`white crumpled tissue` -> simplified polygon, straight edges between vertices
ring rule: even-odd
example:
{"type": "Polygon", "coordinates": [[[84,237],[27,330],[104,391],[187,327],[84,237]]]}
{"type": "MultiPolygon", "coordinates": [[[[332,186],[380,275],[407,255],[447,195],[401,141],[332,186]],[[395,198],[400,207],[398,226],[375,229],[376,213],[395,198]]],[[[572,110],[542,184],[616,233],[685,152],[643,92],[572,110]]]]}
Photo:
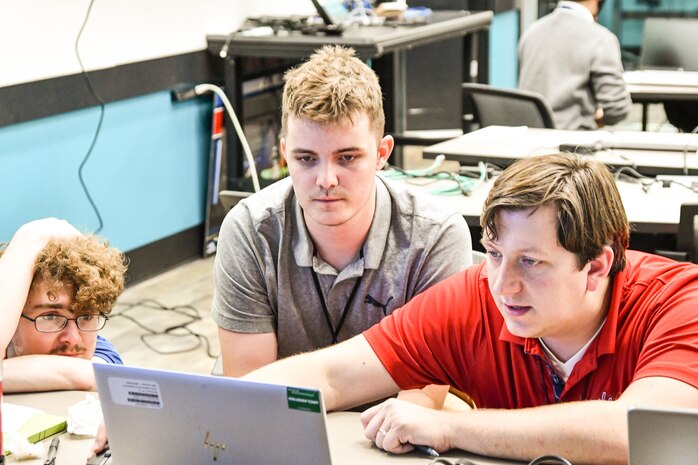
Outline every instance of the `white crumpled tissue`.
{"type": "Polygon", "coordinates": [[[42,443],[33,444],[29,442],[26,436],[18,433],[21,426],[31,419],[35,415],[44,413],[44,411],[39,409],[10,403],[2,403],[3,419],[2,425],[4,441],[4,449],[9,455],[10,460],[21,460],[31,458],[39,458],[44,455],[45,449],[42,443]]]}
{"type": "Polygon", "coordinates": [[[3,432],[4,447],[5,451],[10,452],[9,459],[14,461],[35,458],[39,458],[43,456],[45,451],[44,445],[40,442],[35,444],[30,443],[27,438],[16,432],[12,431],[10,432],[3,432]]]}
{"type": "Polygon", "coordinates": [[[92,437],[96,436],[99,426],[102,421],[102,413],[100,403],[96,396],[91,394],[87,394],[85,399],[76,403],[68,408],[67,427],[67,431],[72,434],[92,437]]]}

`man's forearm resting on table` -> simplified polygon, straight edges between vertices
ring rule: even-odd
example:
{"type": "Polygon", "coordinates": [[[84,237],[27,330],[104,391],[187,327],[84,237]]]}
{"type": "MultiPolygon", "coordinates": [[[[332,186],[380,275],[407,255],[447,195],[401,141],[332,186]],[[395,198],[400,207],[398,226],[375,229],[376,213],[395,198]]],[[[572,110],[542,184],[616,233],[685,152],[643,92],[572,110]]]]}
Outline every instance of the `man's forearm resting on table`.
{"type": "Polygon", "coordinates": [[[698,391],[692,386],[670,378],[652,377],[637,380],[616,400],[595,400],[571,402],[518,409],[479,409],[466,412],[435,411],[395,400],[373,407],[362,414],[367,437],[377,440],[378,445],[391,452],[400,453],[411,449],[404,444],[426,444],[440,451],[456,448],[480,454],[527,461],[541,455],[555,454],[563,456],[575,464],[621,464],[627,462],[627,410],[632,405],[667,407],[698,407],[698,391]],[[389,433],[383,437],[377,437],[378,427],[389,433]]]}
{"type": "Polygon", "coordinates": [[[59,390],[95,390],[94,374],[91,360],[55,355],[26,355],[28,356],[13,357],[3,361],[4,378],[3,383],[3,391],[8,392],[29,392],[59,390]]]}
{"type": "Polygon", "coordinates": [[[621,464],[627,461],[627,431],[626,418],[627,406],[619,402],[597,401],[583,401],[516,410],[493,410],[483,409],[460,413],[449,413],[453,422],[453,447],[481,454],[522,460],[530,460],[538,456],[552,454],[560,455],[575,463],[621,464]]]}

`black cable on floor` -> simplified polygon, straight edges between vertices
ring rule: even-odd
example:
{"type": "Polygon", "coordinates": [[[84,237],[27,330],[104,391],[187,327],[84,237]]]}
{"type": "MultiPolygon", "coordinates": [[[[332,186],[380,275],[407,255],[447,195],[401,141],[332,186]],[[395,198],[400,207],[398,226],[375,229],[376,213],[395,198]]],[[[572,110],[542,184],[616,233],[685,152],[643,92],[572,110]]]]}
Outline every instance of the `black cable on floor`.
{"type": "Polygon", "coordinates": [[[194,307],[190,305],[181,305],[168,307],[153,299],[145,299],[135,303],[118,303],[116,307],[126,307],[113,312],[109,315],[110,319],[117,317],[121,317],[130,321],[148,333],[139,336],[144,345],[156,353],[164,355],[183,353],[193,351],[203,346],[209,358],[216,359],[218,355],[211,352],[211,345],[209,339],[205,336],[190,329],[188,325],[202,320],[198,310],[194,307]],[[168,327],[162,330],[156,330],[145,325],[132,316],[126,313],[138,307],[179,314],[187,318],[185,322],[168,327]],[[164,336],[177,339],[177,338],[194,337],[197,341],[196,345],[188,348],[176,350],[163,350],[156,347],[152,341],[164,336]]]}

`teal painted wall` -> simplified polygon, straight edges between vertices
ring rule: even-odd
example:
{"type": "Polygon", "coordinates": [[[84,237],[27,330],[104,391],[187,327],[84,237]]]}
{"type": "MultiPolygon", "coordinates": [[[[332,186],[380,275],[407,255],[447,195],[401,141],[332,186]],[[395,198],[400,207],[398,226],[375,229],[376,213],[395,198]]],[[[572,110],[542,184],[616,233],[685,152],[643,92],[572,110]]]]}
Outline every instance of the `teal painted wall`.
{"type": "MultiPolygon", "coordinates": [[[[108,104],[98,141],[83,171],[83,177],[104,221],[101,235],[107,238],[118,248],[128,251],[182,231],[203,222],[205,189],[207,176],[211,103],[209,97],[186,102],[172,103],[169,92],[165,91],[108,104]]],[[[0,241],[8,241],[19,226],[27,221],[48,216],[64,218],[85,231],[94,231],[98,226],[98,221],[79,183],[78,170],[92,140],[99,116],[99,108],[90,108],[0,128],[0,241]]]]}
{"type": "Polygon", "coordinates": [[[511,10],[494,15],[490,30],[489,57],[489,68],[490,84],[497,87],[516,88],[518,80],[518,60],[517,47],[519,36],[519,10],[511,10]]]}

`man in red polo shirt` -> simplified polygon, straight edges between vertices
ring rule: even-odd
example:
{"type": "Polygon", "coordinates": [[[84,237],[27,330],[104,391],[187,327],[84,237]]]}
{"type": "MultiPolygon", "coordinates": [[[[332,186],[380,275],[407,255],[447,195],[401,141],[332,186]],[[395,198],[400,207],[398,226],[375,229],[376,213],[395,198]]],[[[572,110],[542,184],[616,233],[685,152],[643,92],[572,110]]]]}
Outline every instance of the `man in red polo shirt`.
{"type": "Polygon", "coordinates": [[[431,446],[439,451],[458,448],[481,454],[525,460],[544,454],[560,454],[575,463],[624,463],[627,459],[627,409],[631,405],[698,407],[698,266],[628,250],[629,228],[619,193],[607,168],[599,162],[569,154],[522,159],[504,171],[495,183],[485,203],[481,223],[484,232],[482,242],[488,254],[487,261],[435,285],[361,335],[337,346],[285,360],[253,373],[249,378],[312,385],[323,389],[328,409],[340,409],[431,383],[449,385],[470,395],[478,409],[464,413],[432,410],[393,398],[366,411],[362,416],[366,435],[379,447],[394,453],[409,452],[414,444],[431,446]]]}

